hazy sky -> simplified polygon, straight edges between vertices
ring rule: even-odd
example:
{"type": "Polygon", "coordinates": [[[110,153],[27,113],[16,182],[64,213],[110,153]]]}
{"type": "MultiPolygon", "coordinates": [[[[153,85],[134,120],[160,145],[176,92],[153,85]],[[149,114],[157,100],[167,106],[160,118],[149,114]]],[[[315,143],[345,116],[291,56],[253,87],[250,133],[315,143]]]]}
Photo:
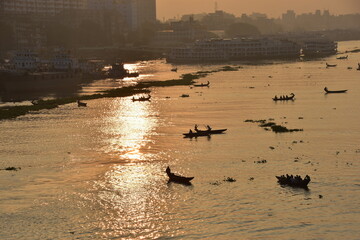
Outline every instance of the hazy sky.
{"type": "Polygon", "coordinates": [[[157,0],[157,18],[161,20],[164,18],[167,19],[175,17],[179,17],[184,14],[193,13],[204,13],[214,12],[215,6],[215,2],[217,2],[218,9],[239,16],[243,13],[250,14],[253,12],[267,13],[269,17],[279,17],[283,13],[290,9],[296,11],[296,13],[313,12],[317,9],[324,10],[329,10],[333,14],[360,13],[360,0],[157,0]]]}

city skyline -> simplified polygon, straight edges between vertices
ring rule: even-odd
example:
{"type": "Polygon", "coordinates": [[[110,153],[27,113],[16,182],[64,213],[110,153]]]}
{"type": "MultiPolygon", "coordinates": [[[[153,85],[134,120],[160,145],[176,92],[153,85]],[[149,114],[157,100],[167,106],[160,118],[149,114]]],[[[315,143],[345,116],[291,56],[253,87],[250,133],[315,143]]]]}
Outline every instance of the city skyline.
{"type": "Polygon", "coordinates": [[[304,0],[300,2],[294,1],[290,4],[288,0],[240,0],[223,0],[221,1],[211,0],[157,0],[157,18],[160,20],[178,18],[185,14],[193,14],[214,12],[215,9],[220,10],[239,16],[244,13],[246,14],[250,14],[254,12],[266,13],[271,18],[278,18],[288,10],[294,10],[297,14],[308,13],[313,13],[317,10],[329,10],[331,14],[339,15],[344,14],[360,13],[360,1],[356,0],[319,0],[315,2],[310,0],[304,0]]]}

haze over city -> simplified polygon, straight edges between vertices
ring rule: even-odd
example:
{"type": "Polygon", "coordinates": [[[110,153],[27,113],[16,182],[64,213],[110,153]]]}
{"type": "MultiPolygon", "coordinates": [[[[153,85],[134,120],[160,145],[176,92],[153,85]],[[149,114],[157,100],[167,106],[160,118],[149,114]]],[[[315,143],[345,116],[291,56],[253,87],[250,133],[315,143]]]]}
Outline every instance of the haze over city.
{"type": "Polygon", "coordinates": [[[213,12],[217,6],[217,10],[222,10],[226,12],[231,13],[238,16],[244,13],[249,14],[256,12],[266,13],[269,17],[278,18],[283,13],[290,9],[299,14],[303,13],[312,12],[318,9],[323,10],[328,10],[333,14],[339,15],[340,14],[360,13],[360,0],[319,0],[315,1],[311,0],[303,0],[299,1],[289,0],[217,0],[219,1],[211,0],[157,0],[157,18],[161,20],[179,17],[184,14],[213,12]]]}
{"type": "Polygon", "coordinates": [[[259,239],[328,240],[335,239],[360,240],[360,113],[358,105],[360,97],[360,0],[83,0],[0,0],[0,240],[70,239],[211,239],[259,239]]]}

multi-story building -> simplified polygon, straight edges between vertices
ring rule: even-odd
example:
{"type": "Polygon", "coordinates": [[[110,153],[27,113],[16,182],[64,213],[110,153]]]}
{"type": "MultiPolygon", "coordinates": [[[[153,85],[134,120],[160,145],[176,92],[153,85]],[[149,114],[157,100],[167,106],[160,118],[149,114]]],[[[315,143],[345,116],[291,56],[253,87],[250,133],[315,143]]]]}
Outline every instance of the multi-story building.
{"type": "Polygon", "coordinates": [[[37,14],[54,15],[62,11],[72,9],[77,9],[82,10],[86,9],[87,0],[1,0],[2,9],[4,13],[11,14],[37,14]]]}
{"type": "Polygon", "coordinates": [[[108,39],[112,41],[116,41],[130,31],[135,31],[140,29],[146,22],[156,22],[156,0],[0,0],[0,21],[12,27],[14,35],[15,44],[18,49],[39,48],[43,47],[46,43],[45,28],[48,23],[57,22],[75,28],[79,27],[83,21],[93,22],[105,30],[108,39]]]}
{"type": "Polygon", "coordinates": [[[87,9],[92,10],[101,11],[105,10],[106,11],[114,11],[121,15],[130,30],[136,30],[142,27],[143,24],[149,22],[156,22],[156,0],[87,0],[87,9]]]}
{"type": "Polygon", "coordinates": [[[156,22],[156,0],[0,0],[0,12],[7,14],[19,14],[54,15],[67,10],[80,10],[103,11],[109,10],[117,13],[123,17],[125,22],[131,30],[135,30],[141,27],[146,22],[156,22]]]}

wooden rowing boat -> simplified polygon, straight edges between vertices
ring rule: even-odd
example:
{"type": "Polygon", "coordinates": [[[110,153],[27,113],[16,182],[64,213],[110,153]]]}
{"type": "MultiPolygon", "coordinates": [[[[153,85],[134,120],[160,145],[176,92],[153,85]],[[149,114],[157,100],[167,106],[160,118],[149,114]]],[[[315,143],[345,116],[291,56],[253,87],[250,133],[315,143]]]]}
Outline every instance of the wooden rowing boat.
{"type": "Polygon", "coordinates": [[[169,182],[174,182],[187,185],[191,185],[190,181],[195,178],[193,177],[186,177],[178,175],[175,174],[171,172],[169,165],[166,169],[166,172],[169,178],[169,182]]]}
{"type": "Polygon", "coordinates": [[[324,88],[324,89],[326,93],[345,93],[348,91],[346,90],[335,90],[331,91],[327,89],[327,87],[324,88]]]}

